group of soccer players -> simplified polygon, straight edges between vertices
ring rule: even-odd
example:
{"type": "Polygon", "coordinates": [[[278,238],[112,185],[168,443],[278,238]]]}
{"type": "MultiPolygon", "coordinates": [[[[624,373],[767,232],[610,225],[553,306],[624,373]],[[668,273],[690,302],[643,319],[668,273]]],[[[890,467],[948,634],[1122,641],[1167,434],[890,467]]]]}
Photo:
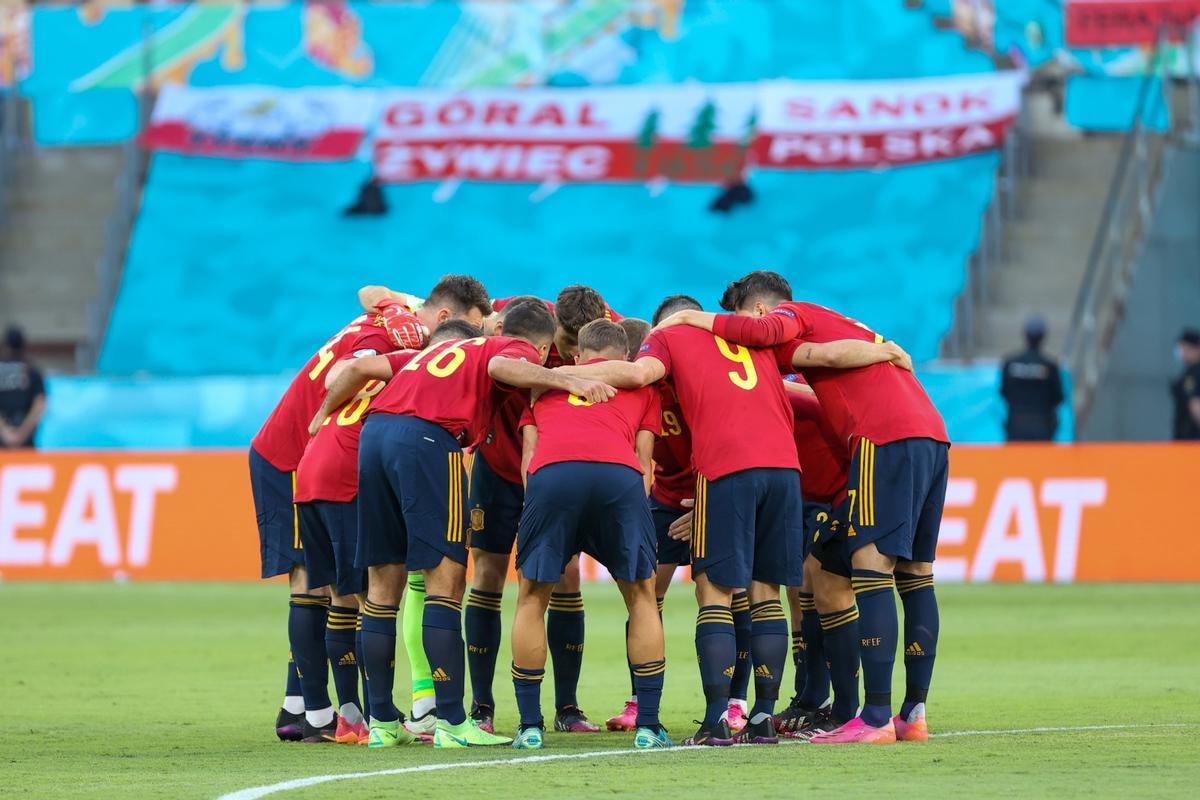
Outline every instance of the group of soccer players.
{"type": "Polygon", "coordinates": [[[548,651],[554,663],[554,731],[595,732],[575,697],[585,639],[578,559],[585,552],[607,568],[627,606],[626,641],[632,696],[606,728],[633,732],[638,749],[673,746],[658,717],[666,669],[661,608],[677,566],[690,564],[699,607],[694,636],[706,709],[699,727],[682,745],[775,744],[781,735],[823,744],[926,739],[925,705],[939,636],[932,567],[946,484],[949,442],[944,424],[917,381],[908,354],[861,324],[825,307],[792,300],[790,284],[778,273],[757,271],[729,284],[715,315],[684,294],[664,298],[650,322],[622,318],[590,287],[569,286],[552,302],[528,295],[491,301],[481,283],[467,276],[446,276],[422,299],[381,287],[365,287],[358,295],[365,312],[331,338],[301,369],[251,445],[250,468],[265,578],[288,574],[290,586],[288,684],[275,728],[280,739],[392,746],[428,740],[436,747],[507,745],[539,750],[546,734],[540,694],[548,651]],[[520,721],[513,738],[495,734],[493,684],[502,629],[501,600],[514,548],[519,591],[511,625],[511,674],[520,721]],[[404,595],[403,638],[413,683],[411,720],[393,704],[399,613],[404,595]],[[790,634],[796,693],[787,708],[776,710],[790,634]],[[891,674],[902,635],[906,696],[893,717],[891,674]],[[332,671],[337,706],[327,690],[332,671]]]}

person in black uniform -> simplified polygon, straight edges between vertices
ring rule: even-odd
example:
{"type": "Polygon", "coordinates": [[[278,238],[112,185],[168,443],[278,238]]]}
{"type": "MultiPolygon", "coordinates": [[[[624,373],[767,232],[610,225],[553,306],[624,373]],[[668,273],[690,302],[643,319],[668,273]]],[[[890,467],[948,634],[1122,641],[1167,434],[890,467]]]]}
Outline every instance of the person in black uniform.
{"type": "Polygon", "coordinates": [[[1057,362],[1043,353],[1041,348],[1046,334],[1046,326],[1042,317],[1034,315],[1027,320],[1024,327],[1026,350],[1005,359],[1002,369],[1001,394],[1008,406],[1006,436],[1008,441],[1048,441],[1053,440],[1057,426],[1057,408],[1064,400],[1060,370],[1057,362]]]}
{"type": "Polygon", "coordinates": [[[25,339],[22,331],[16,327],[10,327],[6,332],[5,339],[0,349],[0,448],[30,448],[34,446],[34,436],[46,407],[46,397],[41,373],[27,360],[24,353],[25,339]]]}
{"type": "Polygon", "coordinates": [[[1173,432],[1173,440],[1200,440],[1200,330],[1193,328],[1187,328],[1182,331],[1177,343],[1177,350],[1183,369],[1180,376],[1171,383],[1171,392],[1174,403],[1173,432]]]}

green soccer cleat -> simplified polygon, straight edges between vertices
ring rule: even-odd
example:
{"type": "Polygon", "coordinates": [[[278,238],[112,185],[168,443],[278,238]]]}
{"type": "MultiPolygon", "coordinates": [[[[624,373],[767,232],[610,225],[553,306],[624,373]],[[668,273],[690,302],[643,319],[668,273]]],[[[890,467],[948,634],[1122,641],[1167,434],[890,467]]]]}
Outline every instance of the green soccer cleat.
{"type": "Polygon", "coordinates": [[[457,725],[451,725],[439,718],[434,735],[434,748],[454,748],[507,745],[512,742],[511,738],[492,734],[482,729],[475,721],[469,718],[457,725]]]}
{"type": "Polygon", "coordinates": [[[415,737],[402,725],[400,720],[385,722],[372,719],[369,725],[369,732],[367,742],[367,747],[374,748],[395,747],[409,744],[415,741],[415,737]]]}
{"type": "Polygon", "coordinates": [[[521,729],[511,745],[512,749],[525,750],[536,750],[543,749],[544,745],[544,732],[542,728],[537,726],[529,726],[521,729]]]}
{"type": "Polygon", "coordinates": [[[634,739],[635,749],[660,749],[674,747],[674,743],[667,735],[667,730],[660,725],[653,728],[644,726],[637,728],[634,739]]]}

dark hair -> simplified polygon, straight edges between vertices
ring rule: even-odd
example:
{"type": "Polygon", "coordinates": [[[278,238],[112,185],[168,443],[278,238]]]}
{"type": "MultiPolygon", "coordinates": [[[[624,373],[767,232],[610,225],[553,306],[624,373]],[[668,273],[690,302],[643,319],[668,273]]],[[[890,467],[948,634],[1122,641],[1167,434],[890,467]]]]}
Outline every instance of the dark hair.
{"type": "Polygon", "coordinates": [[[14,356],[18,356],[22,355],[25,347],[25,336],[23,330],[15,324],[7,328],[5,332],[5,343],[14,356]]]}
{"type": "Polygon", "coordinates": [[[651,330],[650,324],[643,320],[635,318],[625,318],[618,323],[626,334],[628,342],[628,358],[631,360],[651,330]]]}
{"type": "Polygon", "coordinates": [[[444,275],[429,293],[426,303],[428,305],[449,307],[458,315],[465,314],[474,309],[478,309],[485,317],[493,312],[485,287],[476,279],[467,275],[444,275]]]}
{"type": "Polygon", "coordinates": [[[523,339],[532,343],[545,343],[553,340],[556,328],[554,318],[544,303],[535,303],[523,302],[514,305],[511,309],[506,308],[502,335],[523,339]]]}
{"type": "Polygon", "coordinates": [[[431,335],[429,340],[431,344],[452,339],[468,339],[483,336],[482,330],[466,321],[459,319],[449,319],[442,322],[431,335]]]}
{"type": "Polygon", "coordinates": [[[665,297],[655,311],[652,317],[652,324],[657,325],[666,317],[678,311],[687,309],[696,310],[702,310],[702,306],[699,301],[688,295],[679,294],[665,297]]]}
{"type": "Polygon", "coordinates": [[[508,299],[503,308],[498,312],[503,319],[510,310],[521,303],[536,303],[545,306],[545,301],[533,295],[518,295],[508,299]]]}
{"type": "Polygon", "coordinates": [[[763,270],[756,270],[728,285],[720,301],[721,308],[727,311],[735,311],[757,301],[766,301],[783,302],[792,300],[792,292],[789,282],[779,273],[763,270]]]}
{"type": "Polygon", "coordinates": [[[604,319],[599,319],[588,323],[580,329],[578,337],[580,351],[586,350],[594,352],[613,350],[628,355],[629,349],[629,340],[623,325],[604,319]]]}
{"type": "Polygon", "coordinates": [[[575,339],[583,326],[594,320],[606,318],[608,314],[608,309],[599,293],[590,287],[576,284],[564,288],[555,300],[555,316],[557,324],[569,338],[575,339]]]}

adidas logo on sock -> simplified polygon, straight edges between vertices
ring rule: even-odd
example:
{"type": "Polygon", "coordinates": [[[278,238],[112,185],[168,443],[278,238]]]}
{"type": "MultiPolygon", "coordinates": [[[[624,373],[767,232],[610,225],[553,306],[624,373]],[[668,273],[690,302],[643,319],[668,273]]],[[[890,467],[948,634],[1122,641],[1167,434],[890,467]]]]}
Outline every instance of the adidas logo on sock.
{"type": "Polygon", "coordinates": [[[922,656],[926,654],[917,642],[914,642],[905,649],[905,656],[922,656]]]}
{"type": "Polygon", "coordinates": [[[755,669],[754,673],[755,677],[771,679],[773,676],[767,665],[758,665],[755,669]]]}
{"type": "Polygon", "coordinates": [[[730,666],[722,672],[727,677],[732,678],[735,672],[735,666],[730,666]]]}
{"type": "Polygon", "coordinates": [[[440,667],[438,667],[432,671],[432,679],[436,682],[445,682],[451,680],[450,676],[440,667]]]}
{"type": "Polygon", "coordinates": [[[356,658],[354,652],[347,652],[338,660],[338,666],[344,666],[357,665],[356,658]]]}

